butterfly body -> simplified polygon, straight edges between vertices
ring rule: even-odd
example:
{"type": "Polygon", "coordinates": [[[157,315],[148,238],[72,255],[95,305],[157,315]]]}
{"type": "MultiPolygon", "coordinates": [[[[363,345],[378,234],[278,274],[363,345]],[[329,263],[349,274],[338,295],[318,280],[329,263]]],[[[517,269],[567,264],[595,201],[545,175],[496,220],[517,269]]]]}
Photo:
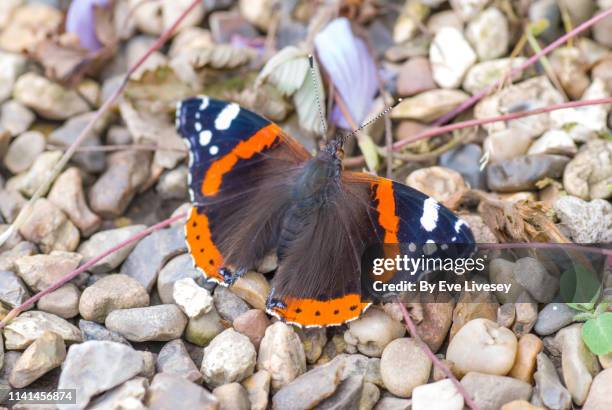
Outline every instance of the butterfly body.
{"type": "Polygon", "coordinates": [[[182,102],[177,109],[177,128],[190,145],[190,190],[193,206],[186,228],[186,240],[196,265],[210,279],[229,286],[268,255],[275,254],[279,264],[272,280],[273,289],[268,297],[267,311],[285,321],[305,326],[337,325],[356,318],[370,303],[361,300],[360,275],[362,253],[372,244],[409,242],[419,244],[430,242],[445,243],[474,241],[467,225],[432,199],[417,191],[390,180],[365,174],[344,171],[342,167],[342,144],[333,139],[313,156],[300,144],[287,135],[275,124],[237,105],[205,97],[196,97],[182,102]]]}

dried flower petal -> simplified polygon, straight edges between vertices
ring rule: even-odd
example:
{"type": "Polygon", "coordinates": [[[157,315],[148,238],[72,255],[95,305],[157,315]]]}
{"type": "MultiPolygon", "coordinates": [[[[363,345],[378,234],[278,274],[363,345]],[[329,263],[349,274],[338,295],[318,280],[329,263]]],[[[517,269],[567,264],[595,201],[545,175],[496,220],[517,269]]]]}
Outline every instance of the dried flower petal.
{"type": "MultiPolygon", "coordinates": [[[[353,118],[357,123],[362,123],[371,109],[378,87],[376,66],[363,40],[355,36],[351,30],[349,20],[345,18],[338,18],[327,25],[315,38],[315,45],[320,62],[325,68],[338,92],[346,103],[353,118]]],[[[338,125],[345,128],[351,128],[336,106],[331,116],[334,122],[338,125]]]]}
{"type": "Polygon", "coordinates": [[[96,51],[103,47],[96,34],[96,30],[95,7],[103,7],[108,6],[108,0],[77,0],[72,2],[66,16],[66,31],[75,34],[79,37],[81,46],[91,51],[96,51]]]}

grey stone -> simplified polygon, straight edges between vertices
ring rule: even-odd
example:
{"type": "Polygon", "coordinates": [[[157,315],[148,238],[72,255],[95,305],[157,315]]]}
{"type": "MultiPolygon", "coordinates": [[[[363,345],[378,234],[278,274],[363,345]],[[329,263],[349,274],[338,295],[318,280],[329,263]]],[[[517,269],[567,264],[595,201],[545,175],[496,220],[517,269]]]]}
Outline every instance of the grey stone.
{"type": "Polygon", "coordinates": [[[412,400],[408,399],[403,399],[391,396],[387,396],[381,398],[378,402],[374,408],[374,410],[412,410],[412,400]]]}
{"type": "Polygon", "coordinates": [[[157,278],[158,273],[167,261],[171,258],[187,251],[184,235],[184,227],[173,227],[156,231],[139,242],[122,266],[121,273],[125,274],[132,277],[137,280],[150,292],[157,278]]]}
{"type": "Polygon", "coordinates": [[[534,328],[537,334],[545,336],[553,334],[562,328],[570,324],[574,321],[574,318],[578,312],[564,303],[549,303],[540,311],[534,328]]]}
{"type": "Polygon", "coordinates": [[[105,218],[114,218],[119,216],[123,213],[134,197],[137,191],[148,178],[150,173],[150,153],[142,151],[120,151],[108,156],[108,165],[106,171],[98,179],[89,192],[89,202],[94,212],[105,218]]]}
{"type": "MultiPolygon", "coordinates": [[[[97,114],[93,112],[89,112],[70,118],[61,126],[49,134],[48,139],[49,143],[62,147],[67,147],[74,143],[80,133],[93,118],[97,114]]],[[[84,152],[78,152],[73,156],[72,160],[79,165],[86,171],[90,173],[100,173],[104,171],[106,167],[106,162],[105,153],[101,151],[86,151],[84,152]]],[[[103,118],[102,121],[98,121],[81,145],[84,147],[95,147],[101,145],[100,135],[105,126],[105,122],[103,118]]]]}
{"type": "Polygon", "coordinates": [[[211,393],[202,387],[184,378],[171,374],[159,373],[154,378],[148,391],[146,402],[147,408],[151,410],[182,409],[219,410],[219,402],[211,393]]]}
{"type": "Polygon", "coordinates": [[[364,380],[363,376],[351,376],[342,381],[334,394],[330,397],[322,401],[318,406],[319,409],[332,410],[341,410],[349,408],[358,408],[361,400],[364,384],[364,380]]]}
{"type": "Polygon", "coordinates": [[[17,350],[24,349],[41,336],[46,331],[50,331],[59,334],[64,340],[67,343],[81,342],[82,339],[80,330],[66,320],[52,314],[40,311],[29,311],[21,314],[6,326],[4,330],[5,342],[6,348],[10,350],[17,350]]]}
{"type": "Polygon", "coordinates": [[[37,307],[39,310],[54,314],[65,319],[69,319],[78,315],[79,313],[78,307],[81,294],[77,286],[72,283],[67,283],[53,292],[50,293],[42,297],[37,303],[37,307]]]}
{"type": "Polygon", "coordinates": [[[158,354],[157,359],[156,368],[158,373],[176,374],[198,384],[202,382],[202,375],[189,355],[184,343],[181,339],[176,339],[165,344],[158,354]]]}
{"type": "Polygon", "coordinates": [[[20,305],[31,296],[30,295],[22,280],[14,273],[9,271],[0,270],[0,302],[4,303],[12,308],[20,305]]]}
{"type": "Polygon", "coordinates": [[[59,389],[76,389],[77,404],[69,404],[57,405],[60,410],[73,410],[85,408],[93,396],[111,389],[132,378],[143,370],[143,359],[137,351],[123,344],[106,341],[88,341],[70,347],[60,377],[58,385],[59,389]]]}
{"type": "Polygon", "coordinates": [[[37,156],[41,154],[45,149],[46,142],[43,134],[37,131],[32,131],[23,133],[13,140],[5,156],[4,163],[7,169],[14,174],[25,172],[34,162],[37,156]]]}
{"type": "Polygon", "coordinates": [[[499,192],[514,192],[535,189],[538,181],[547,178],[551,178],[555,179],[561,176],[566,165],[569,161],[567,157],[552,155],[528,155],[498,162],[499,163],[489,165],[486,170],[488,187],[492,190],[499,192]]]}
{"type": "Polygon", "coordinates": [[[128,276],[121,274],[112,274],[102,278],[89,287],[85,289],[79,304],[79,312],[84,319],[102,323],[111,312],[118,309],[125,309],[149,306],[149,295],[142,285],[134,279],[128,276]]]}
{"type": "Polygon", "coordinates": [[[155,306],[114,310],[106,317],[105,324],[107,328],[120,334],[129,340],[138,342],[151,341],[167,341],[179,338],[182,334],[187,324],[187,319],[180,309],[175,305],[159,305],[155,306]]]}
{"type": "Polygon", "coordinates": [[[14,351],[7,351],[4,356],[4,363],[3,367],[0,367],[0,403],[4,403],[8,399],[9,395],[13,388],[9,382],[9,378],[15,365],[22,353],[14,351]]]}
{"type": "Polygon", "coordinates": [[[548,408],[555,410],[565,410],[571,408],[572,402],[570,394],[560,381],[555,367],[551,360],[547,357],[545,353],[542,352],[537,355],[537,370],[534,375],[536,385],[537,393],[542,403],[548,408]]]}
{"type": "Polygon", "coordinates": [[[243,300],[224,286],[216,286],[213,296],[214,303],[218,313],[224,319],[233,322],[238,317],[249,310],[250,306],[243,300]]]}
{"type": "Polygon", "coordinates": [[[513,270],[515,276],[520,285],[530,293],[537,302],[544,303],[548,303],[554,298],[559,288],[559,279],[548,273],[544,265],[535,258],[526,257],[517,260],[514,265],[513,270]]]}
{"type": "Polygon", "coordinates": [[[296,410],[313,408],[319,405],[325,399],[333,395],[339,386],[344,365],[344,361],[336,360],[327,364],[315,368],[301,375],[281,388],[272,398],[272,407],[276,409],[289,409],[296,410]]]}
{"type": "Polygon", "coordinates": [[[479,145],[473,144],[466,144],[444,153],[440,157],[440,165],[447,168],[452,169],[460,173],[461,175],[470,186],[475,189],[486,189],[486,182],[484,173],[479,169],[479,161],[482,156],[482,150],[479,145]]]}
{"type": "Polygon", "coordinates": [[[104,326],[97,323],[81,319],[79,322],[79,327],[81,331],[83,341],[87,341],[91,340],[96,341],[108,341],[120,343],[130,346],[132,345],[122,336],[119,333],[108,330],[104,326]]]}
{"type": "MultiPolygon", "coordinates": [[[[130,237],[146,229],[146,225],[134,225],[126,227],[102,231],[97,233],[92,236],[79,247],[78,251],[83,257],[85,263],[98,255],[101,251],[109,249],[128,239],[130,237]]],[[[93,266],[89,268],[90,272],[95,274],[100,273],[107,273],[118,267],[128,256],[136,246],[138,242],[134,242],[96,262],[93,266]]]]}
{"type": "Polygon", "coordinates": [[[503,376],[491,375],[474,372],[470,372],[462,378],[461,383],[481,410],[497,410],[507,403],[516,400],[528,400],[532,393],[532,387],[528,383],[512,378],[503,376]]]}
{"type": "Polygon", "coordinates": [[[144,409],[143,403],[149,383],[147,379],[143,377],[135,377],[129,380],[99,396],[93,399],[87,408],[89,410],[109,410],[125,408],[127,407],[132,408],[139,406],[144,409]]]}
{"type": "Polygon", "coordinates": [[[170,259],[160,271],[157,280],[157,291],[163,303],[175,303],[173,296],[173,291],[174,283],[179,280],[185,278],[191,278],[195,280],[199,279],[203,275],[194,266],[192,258],[190,254],[183,254],[170,259]]]}
{"type": "Polygon", "coordinates": [[[14,100],[9,100],[0,106],[0,125],[12,135],[17,135],[26,131],[34,121],[36,117],[32,111],[31,111],[25,106],[19,102],[14,100]]]}

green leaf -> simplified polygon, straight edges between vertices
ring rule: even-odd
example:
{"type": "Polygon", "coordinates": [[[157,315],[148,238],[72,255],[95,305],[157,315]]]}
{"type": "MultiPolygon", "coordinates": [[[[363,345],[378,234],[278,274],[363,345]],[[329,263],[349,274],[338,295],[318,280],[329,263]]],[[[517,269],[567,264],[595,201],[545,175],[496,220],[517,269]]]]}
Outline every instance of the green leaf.
{"type": "Polygon", "coordinates": [[[304,51],[294,46],[288,46],[280,51],[268,61],[259,74],[257,81],[259,83],[266,81],[274,85],[286,96],[291,96],[301,88],[305,81],[309,68],[308,56],[304,51]]]}
{"type": "Polygon", "coordinates": [[[325,107],[323,101],[325,101],[325,92],[322,85],[322,80],[319,71],[315,68],[316,81],[313,81],[309,78],[305,78],[301,86],[293,96],[294,105],[297,113],[300,126],[307,131],[312,132],[318,135],[323,135],[324,131],[325,113],[325,107]]]}
{"type": "Polygon", "coordinates": [[[606,312],[584,323],[582,330],[582,336],[584,341],[587,346],[594,354],[601,355],[605,355],[612,352],[612,312],[606,312]]]}
{"type": "Polygon", "coordinates": [[[368,135],[360,134],[357,137],[357,141],[361,151],[365,159],[367,167],[371,171],[375,171],[379,164],[379,160],[378,149],[376,145],[368,135]]]}

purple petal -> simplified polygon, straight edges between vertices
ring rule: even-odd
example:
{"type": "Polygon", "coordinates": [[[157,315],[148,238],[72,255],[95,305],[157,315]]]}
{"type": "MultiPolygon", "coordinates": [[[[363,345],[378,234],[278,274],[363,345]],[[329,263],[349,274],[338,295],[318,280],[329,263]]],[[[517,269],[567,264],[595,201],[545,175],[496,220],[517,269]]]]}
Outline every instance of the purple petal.
{"type": "MultiPolygon", "coordinates": [[[[325,68],[338,92],[346,104],[354,120],[360,124],[365,120],[371,108],[378,89],[376,66],[363,40],[355,36],[351,30],[349,20],[345,18],[338,18],[329,23],[315,38],[315,47],[321,63],[325,68]]],[[[331,119],[338,125],[344,128],[351,128],[340,112],[335,106],[331,119]]]]}
{"type": "Polygon", "coordinates": [[[80,40],[81,46],[91,51],[95,51],[103,47],[96,36],[95,25],[94,6],[108,6],[108,0],[74,0],[71,4],[67,13],[66,20],[66,31],[77,35],[80,40]]]}

